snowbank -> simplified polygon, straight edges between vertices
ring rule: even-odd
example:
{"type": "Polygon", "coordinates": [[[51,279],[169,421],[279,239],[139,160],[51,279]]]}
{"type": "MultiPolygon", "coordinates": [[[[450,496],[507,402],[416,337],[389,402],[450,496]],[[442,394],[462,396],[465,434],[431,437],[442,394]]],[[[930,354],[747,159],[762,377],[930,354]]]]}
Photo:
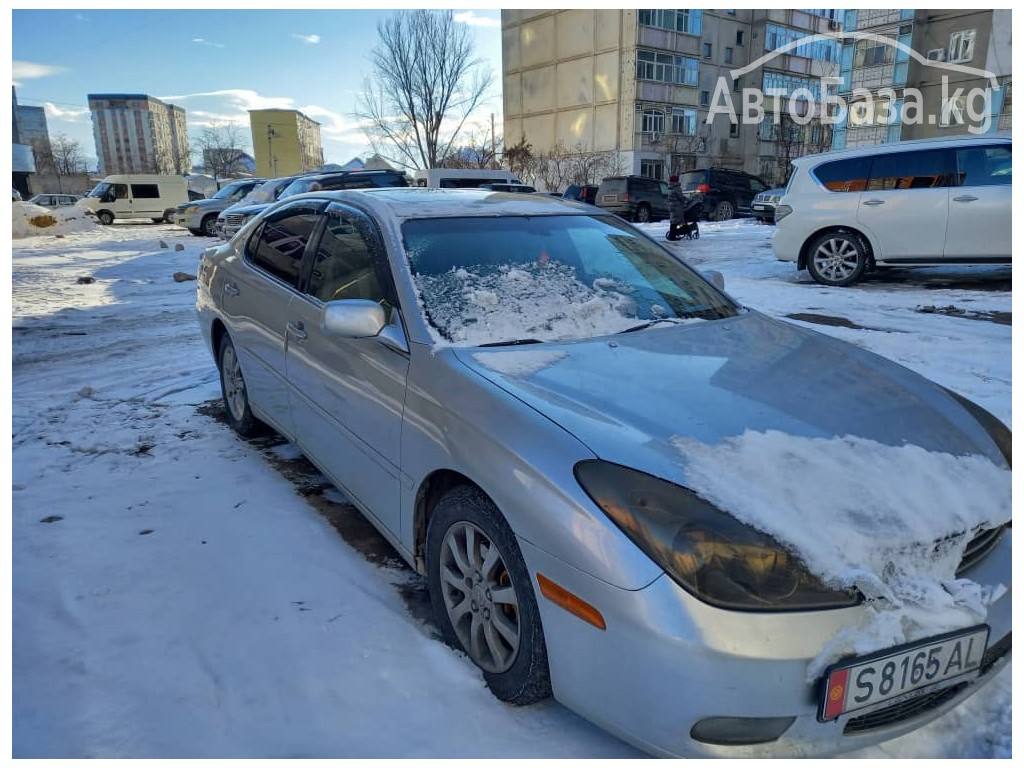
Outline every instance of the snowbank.
{"type": "Polygon", "coordinates": [[[95,218],[87,208],[81,204],[53,209],[49,209],[26,202],[13,202],[12,234],[12,238],[23,238],[41,235],[58,235],[91,230],[99,226],[95,218]]]}

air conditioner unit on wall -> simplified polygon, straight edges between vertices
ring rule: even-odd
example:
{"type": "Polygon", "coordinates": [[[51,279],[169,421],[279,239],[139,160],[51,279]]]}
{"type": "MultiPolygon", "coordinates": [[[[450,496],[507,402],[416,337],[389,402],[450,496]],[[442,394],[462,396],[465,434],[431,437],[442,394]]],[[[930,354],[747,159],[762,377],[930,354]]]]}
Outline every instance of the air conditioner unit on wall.
{"type": "Polygon", "coordinates": [[[933,61],[946,61],[946,53],[945,49],[941,48],[935,48],[937,49],[932,49],[927,52],[927,59],[933,61]]]}

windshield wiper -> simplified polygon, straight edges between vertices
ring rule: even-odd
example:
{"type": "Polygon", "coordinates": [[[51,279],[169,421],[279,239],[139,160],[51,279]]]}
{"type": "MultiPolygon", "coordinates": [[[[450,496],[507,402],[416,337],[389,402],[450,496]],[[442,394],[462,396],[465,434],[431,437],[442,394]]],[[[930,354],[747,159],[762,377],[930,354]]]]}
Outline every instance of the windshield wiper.
{"type": "Polygon", "coordinates": [[[537,344],[544,343],[539,339],[529,338],[510,340],[480,344],[479,346],[482,347],[510,346],[532,344],[537,344]]]}
{"type": "Polygon", "coordinates": [[[648,328],[660,323],[679,324],[685,322],[686,318],[671,317],[673,318],[657,318],[631,327],[619,332],[620,333],[630,333],[648,328]]]}

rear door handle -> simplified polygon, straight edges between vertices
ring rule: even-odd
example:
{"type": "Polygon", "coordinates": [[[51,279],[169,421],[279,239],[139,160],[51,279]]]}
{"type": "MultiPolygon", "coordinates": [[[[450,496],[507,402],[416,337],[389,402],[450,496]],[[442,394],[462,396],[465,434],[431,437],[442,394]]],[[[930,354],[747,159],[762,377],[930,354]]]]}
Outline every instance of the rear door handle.
{"type": "Polygon", "coordinates": [[[958,196],[953,198],[954,201],[961,202],[970,202],[979,199],[975,196],[971,195],[964,195],[958,196]]]}
{"type": "Polygon", "coordinates": [[[288,323],[287,328],[288,332],[295,338],[298,340],[305,340],[308,335],[304,328],[304,325],[302,321],[298,321],[294,323],[288,323]]]}
{"type": "Polygon", "coordinates": [[[234,282],[229,282],[224,285],[223,290],[227,295],[233,296],[237,296],[240,294],[240,290],[234,282]]]}
{"type": "Polygon", "coordinates": [[[871,199],[863,202],[864,205],[875,206],[884,204],[884,200],[875,199],[871,199]]]}

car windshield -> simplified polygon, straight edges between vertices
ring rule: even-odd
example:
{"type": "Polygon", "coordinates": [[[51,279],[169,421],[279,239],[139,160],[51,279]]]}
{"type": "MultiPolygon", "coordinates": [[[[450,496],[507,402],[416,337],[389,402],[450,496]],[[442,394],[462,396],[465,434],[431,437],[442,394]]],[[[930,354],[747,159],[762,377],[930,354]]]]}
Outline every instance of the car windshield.
{"type": "Polygon", "coordinates": [[[314,177],[298,178],[284,188],[278,197],[280,199],[294,195],[303,193],[308,191],[314,182],[319,180],[314,177]]]}
{"type": "Polygon", "coordinates": [[[520,216],[476,217],[408,220],[402,225],[403,241],[421,301],[438,342],[462,346],[585,339],[644,327],[650,323],[715,319],[736,315],[738,307],[696,273],[646,237],[613,216],[520,216]]]}
{"type": "Polygon", "coordinates": [[[241,191],[247,185],[241,184],[229,184],[217,191],[210,199],[215,200],[223,200],[241,197],[241,191]]]}
{"type": "Polygon", "coordinates": [[[102,181],[95,185],[86,195],[88,197],[101,198],[112,185],[106,181],[102,181]]]}

